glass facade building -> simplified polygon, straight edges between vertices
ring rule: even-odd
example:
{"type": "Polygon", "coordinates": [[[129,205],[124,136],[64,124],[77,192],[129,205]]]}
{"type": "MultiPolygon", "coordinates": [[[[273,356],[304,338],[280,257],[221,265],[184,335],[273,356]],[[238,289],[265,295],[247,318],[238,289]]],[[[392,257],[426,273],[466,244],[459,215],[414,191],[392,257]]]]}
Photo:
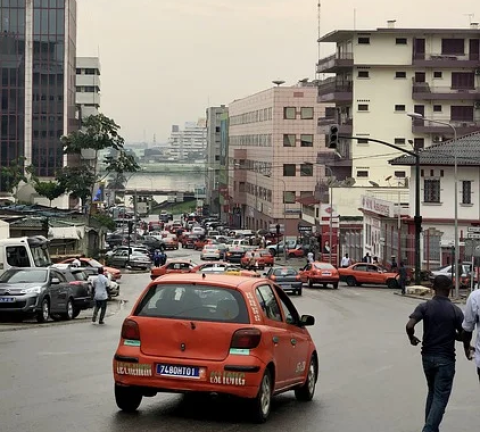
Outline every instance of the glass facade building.
{"type": "Polygon", "coordinates": [[[0,69],[2,73],[1,93],[2,97],[1,122],[1,145],[0,162],[3,167],[22,156],[26,158],[26,164],[35,167],[36,174],[42,177],[53,177],[58,169],[68,163],[63,154],[60,137],[79,127],[75,117],[75,68],[76,46],[76,0],[0,0],[1,33],[0,38],[0,69]]]}

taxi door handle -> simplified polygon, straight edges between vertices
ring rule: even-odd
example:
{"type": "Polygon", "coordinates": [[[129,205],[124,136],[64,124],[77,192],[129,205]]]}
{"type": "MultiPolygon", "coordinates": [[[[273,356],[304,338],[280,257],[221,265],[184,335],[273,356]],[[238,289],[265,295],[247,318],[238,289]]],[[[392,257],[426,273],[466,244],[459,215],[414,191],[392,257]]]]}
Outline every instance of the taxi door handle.
{"type": "Polygon", "coordinates": [[[294,347],[297,343],[296,339],[291,339],[291,343],[294,347]]]}
{"type": "Polygon", "coordinates": [[[280,339],[276,336],[274,336],[273,339],[272,338],[274,344],[278,344],[279,340],[280,339]]]}

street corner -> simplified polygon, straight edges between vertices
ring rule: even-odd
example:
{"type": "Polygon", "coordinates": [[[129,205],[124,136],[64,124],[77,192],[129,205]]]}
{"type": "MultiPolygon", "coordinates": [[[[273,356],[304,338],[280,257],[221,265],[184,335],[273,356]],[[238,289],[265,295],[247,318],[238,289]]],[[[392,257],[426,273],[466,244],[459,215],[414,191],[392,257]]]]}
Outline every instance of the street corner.
{"type": "MultiPolygon", "coordinates": [[[[81,312],[79,316],[71,320],[55,320],[51,318],[48,322],[42,323],[38,323],[33,319],[27,319],[21,322],[0,322],[0,333],[14,331],[26,330],[34,328],[36,329],[41,328],[84,323],[90,321],[93,315],[93,309],[88,309],[81,312]]],[[[128,300],[121,298],[113,298],[108,303],[107,312],[106,317],[112,317],[119,313],[128,302],[128,300]]]]}

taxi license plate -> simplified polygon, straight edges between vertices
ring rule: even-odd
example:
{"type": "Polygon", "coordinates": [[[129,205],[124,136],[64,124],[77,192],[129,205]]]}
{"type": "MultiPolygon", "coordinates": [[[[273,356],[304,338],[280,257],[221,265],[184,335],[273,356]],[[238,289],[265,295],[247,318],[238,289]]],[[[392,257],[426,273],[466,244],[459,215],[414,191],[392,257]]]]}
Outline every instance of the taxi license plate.
{"type": "Polygon", "coordinates": [[[0,303],[13,303],[17,300],[14,298],[0,298],[0,303]]]}
{"type": "Polygon", "coordinates": [[[324,272],[323,271],[322,276],[331,276],[331,273],[329,272],[324,272]]]}
{"type": "Polygon", "coordinates": [[[169,377],[185,378],[192,379],[200,379],[200,373],[201,367],[181,366],[177,365],[157,364],[156,371],[158,375],[169,377]]]}
{"type": "Polygon", "coordinates": [[[285,289],[289,289],[291,288],[291,284],[280,284],[281,288],[285,289]]]}

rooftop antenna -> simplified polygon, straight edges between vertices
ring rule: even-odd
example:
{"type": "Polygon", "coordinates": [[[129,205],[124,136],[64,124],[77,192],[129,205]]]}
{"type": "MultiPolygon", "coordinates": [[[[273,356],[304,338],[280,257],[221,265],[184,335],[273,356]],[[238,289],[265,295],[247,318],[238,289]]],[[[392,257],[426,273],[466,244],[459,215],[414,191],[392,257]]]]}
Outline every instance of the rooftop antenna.
{"type": "Polygon", "coordinates": [[[471,14],[465,14],[463,15],[469,18],[469,24],[471,25],[473,21],[473,19],[475,15],[474,13],[469,13],[471,14]]]}
{"type": "MultiPolygon", "coordinates": [[[[320,61],[321,57],[321,44],[319,41],[321,37],[321,0],[318,0],[317,7],[317,50],[318,48],[317,57],[317,63],[320,61]]],[[[320,80],[321,79],[320,75],[317,71],[317,68],[315,68],[315,74],[316,80],[320,80]]]]}

